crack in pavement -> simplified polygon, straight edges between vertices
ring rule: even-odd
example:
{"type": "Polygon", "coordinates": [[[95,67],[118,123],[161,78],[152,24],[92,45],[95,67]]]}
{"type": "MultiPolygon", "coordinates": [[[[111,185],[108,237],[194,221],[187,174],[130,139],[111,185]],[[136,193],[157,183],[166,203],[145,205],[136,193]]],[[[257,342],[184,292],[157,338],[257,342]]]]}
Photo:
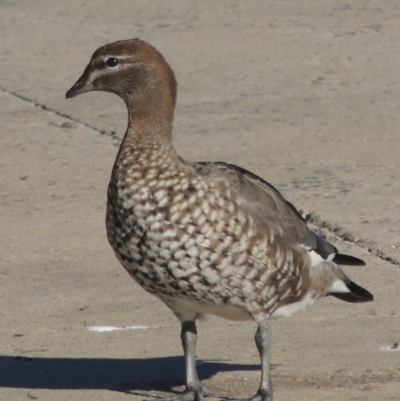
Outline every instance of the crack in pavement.
{"type": "Polygon", "coordinates": [[[367,238],[363,238],[357,239],[355,235],[343,227],[339,225],[326,220],[314,213],[302,213],[303,216],[310,225],[315,227],[324,236],[326,231],[336,239],[351,245],[362,249],[363,251],[391,264],[400,268],[400,260],[387,255],[379,246],[374,246],[372,241],[367,238]]]}
{"type": "Polygon", "coordinates": [[[49,107],[45,105],[28,98],[15,92],[8,90],[3,87],[0,87],[0,91],[4,93],[15,97],[43,110],[54,114],[58,116],[69,120],[70,121],[83,126],[87,128],[103,135],[109,136],[113,139],[121,143],[121,138],[117,137],[114,130],[110,132],[106,130],[102,130],[96,127],[75,118],[71,116],[49,107]]]}

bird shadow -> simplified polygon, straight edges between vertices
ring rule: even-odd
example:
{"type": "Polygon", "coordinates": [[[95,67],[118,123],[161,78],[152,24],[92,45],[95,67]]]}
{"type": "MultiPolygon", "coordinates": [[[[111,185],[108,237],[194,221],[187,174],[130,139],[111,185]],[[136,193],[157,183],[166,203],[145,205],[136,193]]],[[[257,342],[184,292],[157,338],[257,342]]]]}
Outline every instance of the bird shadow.
{"type": "MultiPolygon", "coordinates": [[[[0,356],[0,387],[36,389],[65,389],[69,390],[78,389],[110,390],[130,393],[143,390],[158,390],[175,392],[172,387],[185,383],[185,373],[184,358],[180,356],[140,359],[84,358],[52,358],[17,356],[0,356]]],[[[229,363],[229,361],[209,360],[202,361],[198,369],[198,373],[201,380],[207,380],[219,372],[242,371],[251,371],[260,369],[259,365],[229,363]]]]}

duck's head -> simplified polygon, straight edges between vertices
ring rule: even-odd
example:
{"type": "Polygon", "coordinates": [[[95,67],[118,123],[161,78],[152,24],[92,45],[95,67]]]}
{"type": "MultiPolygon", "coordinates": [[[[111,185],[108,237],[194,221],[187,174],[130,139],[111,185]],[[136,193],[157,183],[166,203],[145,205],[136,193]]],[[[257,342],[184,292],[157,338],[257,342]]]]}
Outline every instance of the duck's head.
{"type": "Polygon", "coordinates": [[[74,97],[87,92],[99,90],[114,93],[122,98],[129,108],[137,106],[141,102],[149,105],[155,103],[173,110],[175,106],[177,87],[175,76],[171,68],[162,55],[152,46],[146,42],[139,39],[130,39],[106,44],[95,51],[83,74],[73,86],[66,93],[66,99],[74,97]]]}

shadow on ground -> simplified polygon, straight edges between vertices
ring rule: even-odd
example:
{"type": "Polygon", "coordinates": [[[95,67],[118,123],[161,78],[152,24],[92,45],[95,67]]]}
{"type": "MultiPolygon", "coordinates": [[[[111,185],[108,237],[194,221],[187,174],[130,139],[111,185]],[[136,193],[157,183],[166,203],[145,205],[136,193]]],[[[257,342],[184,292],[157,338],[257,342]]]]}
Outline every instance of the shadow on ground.
{"type": "MultiPolygon", "coordinates": [[[[173,391],[171,387],[185,383],[184,360],[181,356],[141,359],[116,359],[66,358],[34,358],[19,356],[0,356],[0,387],[15,388],[44,389],[104,389],[118,391],[153,390],[173,391]]],[[[222,361],[212,361],[203,361],[197,370],[201,380],[207,379],[219,372],[260,370],[259,365],[232,364],[222,361]]]]}

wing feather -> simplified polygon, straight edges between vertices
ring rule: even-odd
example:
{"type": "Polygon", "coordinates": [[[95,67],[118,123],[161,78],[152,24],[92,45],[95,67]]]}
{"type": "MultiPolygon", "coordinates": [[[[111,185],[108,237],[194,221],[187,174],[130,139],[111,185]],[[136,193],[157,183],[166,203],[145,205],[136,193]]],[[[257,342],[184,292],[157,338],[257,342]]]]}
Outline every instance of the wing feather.
{"type": "Polygon", "coordinates": [[[365,263],[359,259],[345,255],[339,254],[337,249],[326,240],[309,229],[306,221],[295,207],[283,197],[275,187],[258,176],[238,166],[221,162],[198,162],[192,164],[196,171],[204,176],[209,176],[216,179],[221,178],[228,180],[230,188],[236,191],[241,201],[241,208],[253,218],[257,227],[260,231],[265,230],[272,230],[280,236],[287,244],[303,246],[306,250],[313,250],[317,253],[325,260],[331,260],[334,256],[334,261],[339,264],[364,265],[365,263]]]}

